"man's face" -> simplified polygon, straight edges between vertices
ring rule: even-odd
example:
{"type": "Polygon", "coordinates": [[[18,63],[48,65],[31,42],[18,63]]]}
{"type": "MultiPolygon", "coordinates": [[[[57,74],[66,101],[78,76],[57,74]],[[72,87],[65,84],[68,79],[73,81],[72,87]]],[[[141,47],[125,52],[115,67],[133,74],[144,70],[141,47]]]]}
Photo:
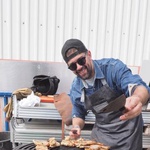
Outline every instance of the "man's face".
{"type": "Polygon", "coordinates": [[[92,77],[94,71],[92,62],[91,55],[90,51],[89,51],[85,53],[82,53],[78,55],[71,59],[68,63],[68,68],[74,72],[74,74],[75,74],[84,80],[89,79],[92,77]]]}

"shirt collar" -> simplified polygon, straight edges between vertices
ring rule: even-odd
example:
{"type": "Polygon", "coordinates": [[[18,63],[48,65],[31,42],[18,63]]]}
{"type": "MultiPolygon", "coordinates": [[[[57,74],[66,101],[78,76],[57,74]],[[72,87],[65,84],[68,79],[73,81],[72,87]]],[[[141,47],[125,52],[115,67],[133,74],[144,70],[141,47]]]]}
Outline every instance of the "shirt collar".
{"type": "Polygon", "coordinates": [[[95,79],[103,79],[104,77],[104,75],[101,69],[101,65],[97,63],[99,62],[95,60],[93,60],[93,62],[95,70],[95,79]]]}

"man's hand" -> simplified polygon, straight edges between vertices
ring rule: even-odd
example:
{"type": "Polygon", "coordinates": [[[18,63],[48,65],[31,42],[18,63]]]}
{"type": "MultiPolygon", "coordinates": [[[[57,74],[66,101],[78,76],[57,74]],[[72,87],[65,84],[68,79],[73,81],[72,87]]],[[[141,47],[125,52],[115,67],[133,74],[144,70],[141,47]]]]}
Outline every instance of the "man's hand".
{"type": "Polygon", "coordinates": [[[79,126],[77,125],[75,126],[73,126],[73,127],[69,133],[69,134],[72,140],[73,139],[78,139],[79,138],[81,134],[81,130],[79,126]]]}
{"type": "Polygon", "coordinates": [[[85,123],[83,119],[76,117],[74,119],[73,117],[72,123],[73,123],[71,131],[70,130],[69,134],[72,139],[78,139],[80,137],[81,133],[81,129],[83,129],[85,123]]]}
{"type": "Polygon", "coordinates": [[[127,98],[126,97],[125,109],[124,114],[121,116],[120,117],[121,120],[126,120],[131,119],[139,115],[142,111],[142,106],[145,105],[150,97],[150,95],[148,91],[144,86],[140,85],[138,86],[137,86],[132,96],[131,96],[127,98]]]}
{"type": "Polygon", "coordinates": [[[143,107],[141,100],[139,96],[133,95],[131,96],[127,98],[126,97],[125,109],[124,114],[121,116],[120,117],[121,120],[126,120],[131,119],[137,116],[141,113],[142,109],[142,105],[143,107]]]}

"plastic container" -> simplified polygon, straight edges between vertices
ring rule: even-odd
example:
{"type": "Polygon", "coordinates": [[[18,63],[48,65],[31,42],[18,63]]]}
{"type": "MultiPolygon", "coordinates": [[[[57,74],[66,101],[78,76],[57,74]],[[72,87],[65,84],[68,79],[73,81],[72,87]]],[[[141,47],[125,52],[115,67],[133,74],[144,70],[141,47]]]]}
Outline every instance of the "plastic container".
{"type": "Polygon", "coordinates": [[[10,141],[10,132],[0,132],[0,150],[12,150],[12,143],[10,141]]]}

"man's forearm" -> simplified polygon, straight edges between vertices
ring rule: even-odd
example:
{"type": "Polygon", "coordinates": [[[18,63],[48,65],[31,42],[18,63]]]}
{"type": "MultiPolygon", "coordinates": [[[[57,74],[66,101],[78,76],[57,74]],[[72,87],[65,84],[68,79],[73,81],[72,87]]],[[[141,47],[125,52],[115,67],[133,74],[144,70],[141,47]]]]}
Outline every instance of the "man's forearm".
{"type": "Polygon", "coordinates": [[[150,94],[149,94],[147,89],[143,86],[137,86],[133,94],[132,95],[132,96],[136,96],[140,98],[141,102],[143,105],[147,103],[148,99],[150,98],[150,94]]]}
{"type": "Polygon", "coordinates": [[[85,124],[83,119],[79,118],[75,117],[77,118],[73,118],[72,123],[73,127],[77,127],[78,126],[82,129],[84,127],[84,123],[85,124]]]}

